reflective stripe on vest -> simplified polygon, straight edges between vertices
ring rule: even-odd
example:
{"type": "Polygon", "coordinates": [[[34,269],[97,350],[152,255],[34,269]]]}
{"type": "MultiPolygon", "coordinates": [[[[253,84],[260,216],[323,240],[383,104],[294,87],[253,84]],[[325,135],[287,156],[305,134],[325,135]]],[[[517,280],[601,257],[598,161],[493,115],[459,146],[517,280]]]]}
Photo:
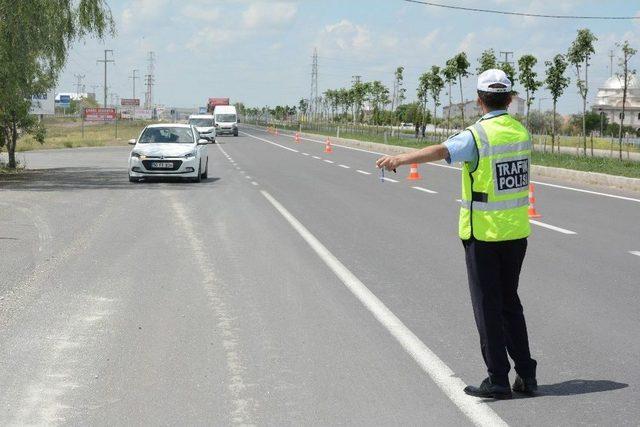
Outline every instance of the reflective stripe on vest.
{"type": "Polygon", "coordinates": [[[479,146],[478,148],[480,156],[490,156],[512,152],[518,152],[520,151],[531,150],[532,145],[530,140],[506,144],[498,146],[490,146],[486,132],[479,122],[473,125],[473,127],[476,131],[479,137],[480,148],[479,146]]]}
{"type": "Polygon", "coordinates": [[[528,196],[520,198],[511,200],[491,202],[481,202],[477,201],[471,202],[472,201],[462,200],[461,202],[461,206],[467,209],[471,209],[471,204],[473,203],[473,209],[480,211],[496,211],[512,209],[524,206],[528,206],[529,202],[528,196]]]}
{"type": "Polygon", "coordinates": [[[507,114],[482,120],[467,128],[473,135],[478,152],[478,158],[475,166],[468,162],[463,164],[462,183],[462,191],[459,227],[459,234],[462,239],[475,238],[482,241],[499,241],[512,240],[527,237],[530,233],[530,226],[527,213],[530,164],[531,142],[529,134],[522,124],[507,114]]]}

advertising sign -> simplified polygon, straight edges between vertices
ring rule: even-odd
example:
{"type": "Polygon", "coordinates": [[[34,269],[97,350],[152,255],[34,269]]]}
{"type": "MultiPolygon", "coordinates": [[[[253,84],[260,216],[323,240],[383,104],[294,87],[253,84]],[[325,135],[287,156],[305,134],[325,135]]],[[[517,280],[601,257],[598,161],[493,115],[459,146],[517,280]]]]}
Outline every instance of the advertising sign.
{"type": "Polygon", "coordinates": [[[49,92],[38,95],[31,98],[31,103],[30,114],[41,115],[54,115],[55,111],[55,94],[53,91],[49,91],[49,92]]]}
{"type": "Polygon", "coordinates": [[[137,120],[152,120],[153,118],[153,110],[151,109],[136,109],[133,113],[133,118],[137,120]]]}
{"type": "Polygon", "coordinates": [[[140,106],[140,99],[131,99],[121,98],[121,105],[124,106],[140,106]]]}
{"type": "Polygon", "coordinates": [[[85,108],[84,113],[85,111],[85,120],[90,121],[114,121],[116,118],[116,108],[85,108]]]}
{"type": "Polygon", "coordinates": [[[59,103],[58,105],[63,108],[68,108],[70,107],[71,97],[70,95],[60,95],[59,98],[59,103]]]}

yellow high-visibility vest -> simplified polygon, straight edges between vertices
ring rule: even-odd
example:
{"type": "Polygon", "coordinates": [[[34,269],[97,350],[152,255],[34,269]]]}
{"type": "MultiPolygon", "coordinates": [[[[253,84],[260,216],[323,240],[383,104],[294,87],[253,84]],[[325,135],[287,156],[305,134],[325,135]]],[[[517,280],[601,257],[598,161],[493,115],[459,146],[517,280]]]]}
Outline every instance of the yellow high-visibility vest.
{"type": "Polygon", "coordinates": [[[462,172],[462,201],[459,222],[459,235],[461,239],[466,240],[472,237],[481,241],[503,241],[519,239],[530,235],[530,227],[528,213],[528,192],[530,172],[531,141],[528,131],[521,123],[505,113],[501,115],[479,121],[467,128],[473,135],[478,153],[477,163],[464,162],[462,172]]]}

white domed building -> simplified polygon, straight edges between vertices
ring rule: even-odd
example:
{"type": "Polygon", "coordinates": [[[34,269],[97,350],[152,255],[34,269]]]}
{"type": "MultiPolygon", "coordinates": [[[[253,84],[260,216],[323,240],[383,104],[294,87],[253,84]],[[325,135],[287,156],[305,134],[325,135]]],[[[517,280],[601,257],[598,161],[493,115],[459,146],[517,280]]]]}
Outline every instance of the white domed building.
{"type": "MultiPolygon", "coordinates": [[[[595,101],[592,105],[592,112],[605,114],[610,123],[620,123],[620,117],[622,112],[623,92],[623,79],[617,76],[613,76],[606,80],[603,85],[598,90],[595,101]]],[[[624,125],[632,127],[638,132],[640,132],[640,80],[634,75],[630,75],[628,83],[624,125]]]]}

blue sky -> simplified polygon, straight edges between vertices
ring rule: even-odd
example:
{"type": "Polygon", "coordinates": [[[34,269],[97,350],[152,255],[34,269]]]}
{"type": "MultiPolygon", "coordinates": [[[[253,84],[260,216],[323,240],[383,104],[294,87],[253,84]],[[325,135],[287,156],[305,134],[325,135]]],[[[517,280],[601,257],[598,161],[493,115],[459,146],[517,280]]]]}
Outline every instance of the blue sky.
{"type": "MultiPolygon", "coordinates": [[[[590,72],[591,98],[595,95],[595,88],[609,76],[609,49],[615,49],[615,43],[627,40],[640,49],[640,21],[589,21],[525,18],[454,11],[407,3],[400,0],[255,0],[107,0],[116,21],[117,35],[102,42],[90,39],[76,44],[71,51],[68,64],[60,80],[58,91],[74,91],[74,74],[84,74],[87,90],[103,82],[103,66],[96,64],[104,49],[113,49],[116,63],[109,66],[109,87],[122,97],[131,97],[131,70],[139,68],[141,76],[146,74],[146,53],[151,50],[157,52],[155,100],[165,105],[187,107],[204,105],[209,96],[226,96],[253,106],[292,104],[309,95],[312,51],[317,46],[319,59],[319,91],[350,85],[352,75],[362,75],[364,80],[379,80],[391,87],[394,69],[400,65],[405,67],[405,86],[409,100],[414,99],[418,75],[434,65],[441,65],[458,51],[466,51],[475,70],[480,53],[488,47],[499,51],[513,51],[516,58],[529,52],[539,58],[537,70],[542,76],[545,60],[566,51],[579,28],[590,28],[599,39],[590,72]]],[[[508,11],[556,14],[640,16],[640,1],[545,0],[436,0],[451,5],[489,8],[508,11]]],[[[573,113],[581,108],[574,81],[558,105],[562,113],[573,113]]],[[[474,99],[475,77],[471,76],[463,85],[465,98],[474,99]]],[[[137,96],[143,98],[142,80],[136,83],[137,96]]],[[[634,69],[640,64],[640,54],[631,61],[634,69]]],[[[542,108],[550,108],[550,100],[542,100],[542,108]]]]}

